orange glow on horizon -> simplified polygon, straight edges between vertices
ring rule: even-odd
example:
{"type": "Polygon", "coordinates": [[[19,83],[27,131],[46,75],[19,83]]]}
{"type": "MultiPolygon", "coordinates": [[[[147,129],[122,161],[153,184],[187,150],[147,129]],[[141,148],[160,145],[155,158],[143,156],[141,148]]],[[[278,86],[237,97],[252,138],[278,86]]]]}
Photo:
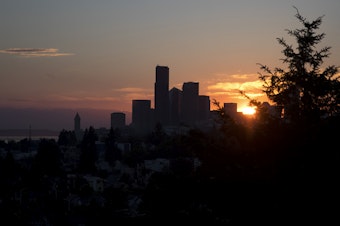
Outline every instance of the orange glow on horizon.
{"type": "Polygon", "coordinates": [[[241,110],[241,112],[245,115],[254,115],[256,112],[256,108],[255,107],[251,107],[247,106],[248,107],[243,107],[241,110]]]}

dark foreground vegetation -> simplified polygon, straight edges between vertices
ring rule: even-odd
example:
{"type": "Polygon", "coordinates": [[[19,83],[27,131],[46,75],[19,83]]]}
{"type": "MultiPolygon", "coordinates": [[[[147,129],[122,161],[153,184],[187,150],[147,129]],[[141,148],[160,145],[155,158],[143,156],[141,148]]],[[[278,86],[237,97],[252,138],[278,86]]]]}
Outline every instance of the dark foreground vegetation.
{"type": "MultiPolygon", "coordinates": [[[[120,161],[133,169],[135,174],[131,175],[117,171],[100,170],[95,163],[99,156],[86,157],[93,140],[83,141],[75,146],[79,151],[80,155],[77,167],[71,170],[65,167],[65,157],[72,144],[59,145],[55,140],[40,140],[37,144],[37,154],[24,160],[14,160],[12,153],[18,148],[25,148],[25,139],[19,143],[1,143],[1,147],[7,154],[1,158],[0,167],[0,211],[2,221],[17,225],[104,225],[148,223],[153,225],[181,223],[223,225],[245,225],[256,224],[277,225],[318,223],[324,225],[332,225],[338,221],[339,173],[339,139],[340,117],[333,117],[311,127],[293,127],[289,125],[267,125],[260,128],[251,128],[236,124],[228,126],[226,132],[220,129],[207,133],[193,129],[184,135],[167,136],[163,134],[161,142],[155,144],[155,134],[145,141],[134,138],[128,138],[132,145],[130,154],[111,156],[118,150],[108,146],[110,140],[106,140],[106,160],[113,167],[120,161]],[[169,169],[152,173],[142,166],[145,159],[171,159],[172,164],[169,169]],[[104,179],[107,183],[102,190],[96,190],[83,178],[89,175],[104,179]],[[202,163],[194,170],[189,160],[195,157],[202,163]],[[108,181],[110,177],[118,178],[111,185],[108,181]],[[76,179],[71,183],[69,175],[76,175],[76,179]],[[140,182],[150,175],[147,182],[140,182]],[[87,141],[89,146],[83,147],[87,141]],[[73,203],[72,198],[79,201],[73,203]]],[[[28,153],[27,149],[21,152],[28,153]]]]}

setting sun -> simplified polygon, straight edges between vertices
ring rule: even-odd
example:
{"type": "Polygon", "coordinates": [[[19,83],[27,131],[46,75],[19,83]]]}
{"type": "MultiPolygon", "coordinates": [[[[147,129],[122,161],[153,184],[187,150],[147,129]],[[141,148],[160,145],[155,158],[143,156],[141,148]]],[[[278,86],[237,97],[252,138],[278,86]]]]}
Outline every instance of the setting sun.
{"type": "Polygon", "coordinates": [[[255,107],[244,107],[242,110],[243,114],[246,115],[251,115],[255,114],[256,110],[255,107]]]}

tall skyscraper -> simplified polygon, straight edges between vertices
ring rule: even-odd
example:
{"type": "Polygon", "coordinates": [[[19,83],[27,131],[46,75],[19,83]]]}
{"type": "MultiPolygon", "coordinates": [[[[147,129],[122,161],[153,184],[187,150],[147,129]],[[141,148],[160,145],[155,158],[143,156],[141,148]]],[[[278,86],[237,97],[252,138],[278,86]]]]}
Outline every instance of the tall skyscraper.
{"type": "Polygon", "coordinates": [[[181,104],[182,100],[182,91],[179,89],[174,87],[169,91],[170,111],[170,125],[179,125],[180,123],[181,104]]]}
{"type": "Polygon", "coordinates": [[[154,88],[155,110],[155,119],[156,123],[160,123],[164,126],[169,124],[169,67],[165,66],[161,66],[157,65],[156,68],[156,80],[154,88]]]}
{"type": "Polygon", "coordinates": [[[187,83],[183,83],[183,85],[182,92],[183,92],[182,96],[181,121],[185,124],[192,126],[196,123],[198,119],[199,89],[199,83],[197,82],[185,82],[187,83]]]}

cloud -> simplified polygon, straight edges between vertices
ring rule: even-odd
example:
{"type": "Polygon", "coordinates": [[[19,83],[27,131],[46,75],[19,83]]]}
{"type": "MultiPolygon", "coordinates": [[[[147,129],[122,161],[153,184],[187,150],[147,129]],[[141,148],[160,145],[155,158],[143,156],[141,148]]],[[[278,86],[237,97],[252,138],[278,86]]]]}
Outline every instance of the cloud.
{"type": "Polygon", "coordinates": [[[72,53],[65,53],[59,52],[59,50],[55,48],[8,48],[10,49],[6,49],[0,50],[0,53],[15,55],[26,57],[51,57],[66,56],[75,55],[72,53]]]}
{"type": "Polygon", "coordinates": [[[236,91],[243,90],[252,90],[258,92],[260,91],[262,87],[262,83],[259,81],[252,81],[250,82],[219,82],[215,84],[208,86],[208,88],[207,89],[211,91],[213,90],[220,91],[228,91],[232,90],[236,91]]]}
{"type": "Polygon", "coordinates": [[[243,82],[244,80],[251,81],[249,80],[255,81],[253,80],[258,80],[259,76],[260,75],[252,73],[244,74],[233,74],[219,73],[215,73],[214,76],[215,77],[219,78],[219,80],[228,81],[238,81],[243,82]]]}
{"type": "Polygon", "coordinates": [[[122,88],[116,89],[113,91],[121,92],[125,92],[130,93],[130,92],[134,93],[138,93],[149,92],[149,91],[150,90],[141,88],[133,87],[126,87],[122,88]]]}
{"type": "Polygon", "coordinates": [[[206,95],[210,95],[211,99],[216,99],[222,102],[239,102],[241,106],[244,101],[243,106],[247,101],[246,97],[240,93],[241,90],[245,92],[247,96],[253,99],[262,99],[266,97],[262,90],[262,82],[258,78],[258,74],[234,74],[230,75],[224,74],[218,74],[218,79],[208,81],[206,88],[206,95]]]}
{"type": "Polygon", "coordinates": [[[66,101],[73,102],[71,101],[78,102],[84,101],[87,102],[105,102],[116,101],[120,99],[116,97],[106,96],[86,96],[82,97],[76,96],[56,95],[52,95],[48,98],[51,98],[57,101],[66,101]]]}
{"type": "Polygon", "coordinates": [[[122,88],[116,89],[114,91],[122,94],[121,97],[122,99],[123,97],[126,101],[130,101],[136,99],[153,99],[153,90],[143,88],[131,87],[126,87],[122,88]]]}

